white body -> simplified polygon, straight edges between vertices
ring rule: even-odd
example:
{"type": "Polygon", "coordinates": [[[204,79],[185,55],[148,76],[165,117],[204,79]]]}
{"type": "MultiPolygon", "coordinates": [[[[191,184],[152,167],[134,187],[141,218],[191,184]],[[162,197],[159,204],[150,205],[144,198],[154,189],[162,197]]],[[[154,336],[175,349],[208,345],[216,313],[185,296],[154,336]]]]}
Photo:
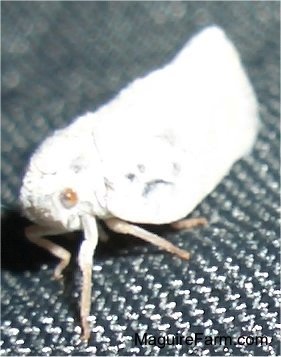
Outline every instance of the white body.
{"type": "Polygon", "coordinates": [[[111,101],[95,112],[80,117],[68,127],[57,132],[43,143],[32,158],[24,180],[21,195],[21,200],[27,215],[38,224],[60,226],[66,230],[81,229],[81,217],[85,213],[101,218],[114,216],[132,222],[160,224],[172,222],[181,219],[191,212],[200,201],[214,189],[229,171],[233,163],[249,152],[257,135],[258,121],[257,104],[255,95],[241,64],[236,50],[220,29],[212,27],[203,31],[192,39],[169,64],[143,78],[136,80],[111,101]],[[71,187],[78,193],[79,203],[71,209],[63,208],[58,198],[61,191],[67,187],[71,187]]]}

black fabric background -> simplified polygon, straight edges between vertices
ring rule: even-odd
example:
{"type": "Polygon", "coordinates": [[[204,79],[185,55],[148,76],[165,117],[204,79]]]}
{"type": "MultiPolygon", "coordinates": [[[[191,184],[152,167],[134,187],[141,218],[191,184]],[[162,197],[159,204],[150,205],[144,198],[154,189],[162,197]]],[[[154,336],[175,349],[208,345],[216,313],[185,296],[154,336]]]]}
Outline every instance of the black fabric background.
{"type": "MultiPolygon", "coordinates": [[[[279,122],[280,2],[26,2],[2,2],[2,290],[2,306],[1,343],[2,355],[183,355],[280,355],[280,305],[279,158],[279,122]],[[77,313],[79,298],[80,274],[74,261],[66,276],[65,287],[50,279],[56,260],[24,240],[23,228],[28,222],[16,212],[17,197],[24,168],[32,151],[53,130],[67,124],[78,115],[95,108],[108,100],[130,81],[168,62],[190,37],[209,24],[216,24],[222,27],[237,47],[259,99],[262,125],[257,143],[251,155],[234,166],[231,172],[211,195],[198,206],[193,215],[203,215],[211,222],[208,227],[175,235],[164,228],[162,233],[174,243],[192,252],[192,259],[187,263],[131,238],[113,235],[109,244],[100,244],[95,258],[93,303],[91,312],[93,331],[89,346],[79,343],[79,321],[77,313]],[[201,343],[196,346],[134,346],[134,332],[156,335],[171,334],[191,335],[198,332],[208,335],[229,335],[234,338],[240,335],[264,335],[273,340],[266,346],[207,346],[201,343]]],[[[75,250],[79,244],[79,236],[74,241],[66,244],[62,238],[57,239],[75,250]]]]}

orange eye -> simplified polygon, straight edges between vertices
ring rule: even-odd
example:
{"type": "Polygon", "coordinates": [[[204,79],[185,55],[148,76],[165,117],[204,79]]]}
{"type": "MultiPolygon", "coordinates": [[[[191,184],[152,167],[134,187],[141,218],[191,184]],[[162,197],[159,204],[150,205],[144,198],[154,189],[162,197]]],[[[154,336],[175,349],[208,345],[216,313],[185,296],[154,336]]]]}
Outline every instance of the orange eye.
{"type": "Polygon", "coordinates": [[[66,188],[60,195],[60,200],[62,204],[65,208],[70,208],[74,207],[77,203],[78,202],[78,198],[77,193],[70,188],[66,188]]]}

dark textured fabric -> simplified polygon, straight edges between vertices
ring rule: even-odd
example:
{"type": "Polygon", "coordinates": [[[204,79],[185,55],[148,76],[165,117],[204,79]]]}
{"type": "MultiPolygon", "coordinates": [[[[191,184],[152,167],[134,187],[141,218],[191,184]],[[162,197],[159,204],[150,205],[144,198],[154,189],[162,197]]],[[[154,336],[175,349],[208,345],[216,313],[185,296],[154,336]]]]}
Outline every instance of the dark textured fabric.
{"type": "MultiPolygon", "coordinates": [[[[280,4],[275,2],[22,2],[2,2],[2,290],[2,306],[1,343],[2,355],[149,355],[280,355],[280,318],[279,313],[280,293],[279,170],[279,72],[280,4]],[[66,276],[65,288],[51,278],[56,261],[46,253],[26,242],[22,229],[27,223],[15,210],[22,175],[29,156],[36,146],[53,130],[67,124],[75,117],[104,103],[132,80],[168,62],[190,37],[209,24],[216,24],[222,27],[237,47],[259,99],[262,125],[256,145],[251,155],[237,164],[214,192],[198,206],[193,215],[206,217],[210,223],[208,227],[176,234],[163,229],[162,233],[174,243],[192,252],[192,259],[187,263],[136,240],[114,235],[109,243],[99,245],[95,260],[93,301],[91,313],[93,332],[88,346],[79,342],[79,320],[77,312],[79,299],[80,274],[74,263],[66,276]],[[197,332],[215,336],[267,336],[271,342],[264,346],[210,345],[144,346],[134,346],[134,332],[151,334],[157,337],[165,334],[189,336],[197,332]]],[[[61,237],[57,240],[75,250],[79,244],[77,235],[75,240],[65,243],[61,237]]]]}

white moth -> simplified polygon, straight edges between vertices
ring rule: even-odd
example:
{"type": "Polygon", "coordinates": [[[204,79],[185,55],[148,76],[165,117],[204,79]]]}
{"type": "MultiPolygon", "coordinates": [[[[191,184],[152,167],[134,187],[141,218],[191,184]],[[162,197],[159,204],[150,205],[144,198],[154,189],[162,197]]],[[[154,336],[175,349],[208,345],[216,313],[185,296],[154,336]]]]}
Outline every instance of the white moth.
{"type": "Polygon", "coordinates": [[[237,51],[219,28],[211,27],[204,30],[192,39],[169,64],[131,83],[112,100],[94,113],[89,112],[78,118],[68,127],[57,131],[43,142],[32,157],[26,172],[20,194],[20,199],[25,215],[37,224],[26,228],[27,239],[44,248],[59,258],[60,262],[55,271],[55,277],[60,278],[63,269],[69,264],[70,253],[63,248],[43,237],[83,229],[85,238],[79,252],[79,262],[83,278],[81,298],[81,319],[84,340],[89,338],[90,330],[87,320],[90,310],[93,256],[98,239],[97,217],[104,222],[111,230],[136,236],[187,259],[190,255],[164,239],[128,222],[156,224],[172,223],[179,228],[204,223],[204,219],[196,219],[177,222],[185,217],[214,189],[230,169],[234,162],[250,151],[256,137],[258,125],[257,102],[252,88],[240,62],[237,51]]]}

